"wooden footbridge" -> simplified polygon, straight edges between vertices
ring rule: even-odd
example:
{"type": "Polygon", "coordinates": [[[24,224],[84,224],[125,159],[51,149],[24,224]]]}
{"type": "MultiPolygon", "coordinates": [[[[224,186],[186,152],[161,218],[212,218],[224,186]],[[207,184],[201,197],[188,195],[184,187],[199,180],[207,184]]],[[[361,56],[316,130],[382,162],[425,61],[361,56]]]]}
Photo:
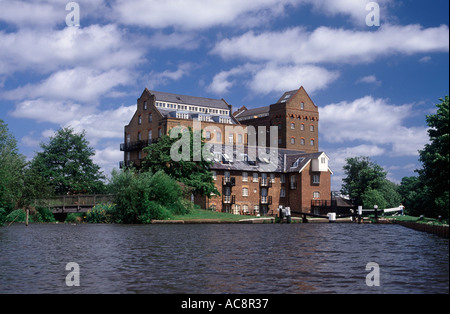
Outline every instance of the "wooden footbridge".
{"type": "Polygon", "coordinates": [[[110,194],[104,194],[100,195],[67,195],[45,199],[37,200],[35,202],[35,206],[40,206],[45,207],[52,211],[54,214],[61,213],[79,213],[86,212],[91,209],[96,205],[101,204],[112,204],[114,199],[114,195],[110,194]]]}

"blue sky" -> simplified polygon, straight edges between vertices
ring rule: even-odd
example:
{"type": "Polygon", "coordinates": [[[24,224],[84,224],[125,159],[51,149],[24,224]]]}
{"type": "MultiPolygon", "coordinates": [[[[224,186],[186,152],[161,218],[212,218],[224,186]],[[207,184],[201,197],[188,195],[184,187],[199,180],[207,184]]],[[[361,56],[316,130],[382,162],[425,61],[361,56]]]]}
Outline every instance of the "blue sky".
{"type": "Polygon", "coordinates": [[[88,139],[97,152],[94,159],[108,175],[123,157],[118,145],[123,141],[123,128],[129,121],[135,109],[136,100],[145,88],[176,93],[215,98],[223,98],[236,109],[244,105],[249,108],[272,104],[286,91],[304,86],[320,111],[320,149],[330,156],[330,166],[334,172],[332,190],[340,189],[343,166],[347,157],[369,156],[388,171],[388,178],[399,184],[402,177],[414,175],[414,170],[420,167],[417,151],[428,142],[425,114],[433,113],[440,98],[448,95],[449,77],[449,2],[445,0],[424,1],[414,0],[381,0],[376,2],[380,8],[380,26],[367,26],[367,0],[156,0],[76,1],[80,9],[80,27],[68,26],[65,21],[70,12],[65,10],[69,1],[51,0],[18,1],[0,0],[0,115],[18,141],[20,151],[31,159],[39,148],[39,143],[48,140],[60,126],[70,126],[77,131],[85,130],[88,139]]]}

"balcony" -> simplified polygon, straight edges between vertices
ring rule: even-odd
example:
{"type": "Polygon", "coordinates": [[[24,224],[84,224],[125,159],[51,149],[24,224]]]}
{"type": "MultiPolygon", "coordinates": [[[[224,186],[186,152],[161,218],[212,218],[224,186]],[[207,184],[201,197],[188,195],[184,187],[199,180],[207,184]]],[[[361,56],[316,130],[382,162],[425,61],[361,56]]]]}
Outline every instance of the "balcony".
{"type": "Polygon", "coordinates": [[[235,204],[235,195],[223,195],[223,204],[235,204]]]}
{"type": "Polygon", "coordinates": [[[272,196],[261,196],[261,202],[259,202],[263,205],[272,205],[272,196]]]}
{"type": "Polygon", "coordinates": [[[272,187],[272,183],[271,179],[267,178],[261,178],[260,183],[260,187],[268,187],[268,188],[272,187]]]}
{"type": "Polygon", "coordinates": [[[120,150],[125,152],[132,151],[140,150],[145,147],[146,147],[151,144],[157,142],[157,140],[153,139],[149,139],[151,140],[141,140],[133,142],[124,143],[120,144],[120,150]]]}
{"type": "Polygon", "coordinates": [[[230,187],[235,186],[235,181],[236,183],[235,177],[223,177],[223,186],[228,186],[230,187]]]}

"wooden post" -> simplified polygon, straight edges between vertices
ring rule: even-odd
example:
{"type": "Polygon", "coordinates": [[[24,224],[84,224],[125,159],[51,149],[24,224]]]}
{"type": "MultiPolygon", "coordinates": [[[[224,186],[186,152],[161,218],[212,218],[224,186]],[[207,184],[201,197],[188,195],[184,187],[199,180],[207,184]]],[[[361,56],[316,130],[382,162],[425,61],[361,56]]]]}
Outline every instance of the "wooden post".
{"type": "Polygon", "coordinates": [[[28,226],[29,216],[29,209],[26,209],[26,226],[28,226]]]}
{"type": "Polygon", "coordinates": [[[377,224],[378,220],[378,205],[374,205],[375,215],[375,221],[377,224]]]}
{"type": "Polygon", "coordinates": [[[362,206],[358,206],[358,224],[360,224],[362,219],[362,206]]]}

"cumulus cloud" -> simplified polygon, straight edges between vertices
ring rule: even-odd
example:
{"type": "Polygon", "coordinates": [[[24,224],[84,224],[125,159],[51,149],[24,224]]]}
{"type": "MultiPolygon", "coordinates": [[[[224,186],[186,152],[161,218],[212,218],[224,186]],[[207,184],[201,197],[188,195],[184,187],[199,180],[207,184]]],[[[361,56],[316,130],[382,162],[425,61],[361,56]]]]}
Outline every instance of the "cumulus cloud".
{"type": "Polygon", "coordinates": [[[87,66],[100,70],[107,70],[113,68],[131,68],[142,62],[145,50],[138,45],[126,31],[120,29],[115,25],[104,25],[106,26],[94,25],[85,28],[77,27],[66,27],[60,30],[46,30],[24,29],[10,33],[0,31],[0,41],[2,45],[0,52],[0,74],[11,74],[18,71],[31,70],[41,73],[48,73],[65,68],[87,66]]]}
{"type": "Polygon", "coordinates": [[[211,52],[225,59],[240,58],[246,58],[259,61],[293,62],[297,64],[336,63],[366,63],[373,62],[378,57],[397,54],[409,54],[439,51],[449,51],[449,44],[448,40],[449,30],[447,25],[431,28],[424,28],[419,25],[400,26],[385,24],[376,31],[371,32],[324,27],[320,27],[311,32],[301,27],[295,27],[279,31],[257,33],[250,31],[242,35],[228,39],[224,39],[217,43],[211,52]]]}
{"type": "Polygon", "coordinates": [[[325,142],[332,143],[356,142],[360,141],[374,145],[385,147],[386,153],[392,156],[418,156],[418,150],[423,148],[428,139],[426,127],[407,127],[405,122],[408,117],[411,117],[412,105],[403,105],[399,106],[388,104],[386,100],[382,99],[375,99],[371,96],[367,96],[350,102],[345,101],[334,104],[330,104],[322,108],[320,112],[320,121],[321,133],[325,142]]]}
{"type": "Polygon", "coordinates": [[[124,24],[159,29],[173,27],[178,29],[189,30],[204,29],[217,26],[232,25],[248,26],[263,23],[268,18],[281,15],[283,13],[286,6],[300,1],[297,0],[266,0],[252,1],[230,0],[217,0],[213,1],[205,0],[191,0],[187,1],[173,0],[160,1],[158,0],[138,0],[134,1],[118,0],[112,5],[115,19],[124,24]]]}
{"type": "Polygon", "coordinates": [[[126,69],[116,70],[114,69],[103,72],[87,68],[78,67],[73,69],[56,72],[46,79],[39,83],[33,84],[28,84],[24,86],[4,93],[4,96],[9,99],[38,98],[44,97],[53,100],[71,100],[75,101],[96,103],[100,96],[106,96],[116,87],[122,85],[127,85],[133,81],[132,76],[126,69]]]}

